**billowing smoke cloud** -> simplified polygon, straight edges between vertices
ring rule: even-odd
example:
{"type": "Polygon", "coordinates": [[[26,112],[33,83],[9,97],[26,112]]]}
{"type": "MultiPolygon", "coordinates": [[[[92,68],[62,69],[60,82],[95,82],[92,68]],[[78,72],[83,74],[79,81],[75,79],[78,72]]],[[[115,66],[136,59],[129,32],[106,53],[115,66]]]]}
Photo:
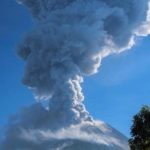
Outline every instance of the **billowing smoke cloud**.
{"type": "Polygon", "coordinates": [[[134,45],[134,40],[138,34],[139,37],[150,33],[149,26],[150,22],[148,17],[149,5],[149,0],[125,0],[121,1],[115,0],[96,0],[92,1],[88,0],[25,0],[19,0],[19,2],[25,5],[29,8],[33,15],[37,25],[34,31],[30,32],[22,42],[18,50],[18,53],[26,62],[25,72],[23,80],[24,84],[31,88],[36,98],[41,100],[45,99],[49,100],[49,108],[53,113],[54,111],[63,113],[73,120],[83,119],[87,119],[88,115],[82,103],[84,97],[81,91],[80,85],[83,80],[82,75],[90,75],[97,72],[102,58],[113,53],[117,53],[130,48],[134,45]]]}
{"type": "MultiPolygon", "coordinates": [[[[23,83],[29,87],[33,92],[36,99],[49,101],[48,109],[46,109],[40,105],[29,108],[22,114],[17,117],[18,118],[13,125],[9,126],[3,145],[7,147],[2,149],[9,150],[8,144],[11,145],[11,150],[13,143],[11,141],[14,136],[19,142],[18,132],[21,132],[20,128],[37,130],[40,129],[48,129],[52,131],[73,125],[78,126],[77,128],[80,129],[83,122],[89,124],[94,124],[95,122],[86,110],[82,102],[84,98],[80,84],[83,82],[83,76],[87,75],[91,75],[97,72],[103,58],[114,53],[119,53],[132,47],[135,43],[135,39],[139,36],[147,36],[150,32],[150,0],[69,0],[18,0],[19,3],[27,6],[32,13],[36,26],[34,30],[29,33],[20,44],[18,48],[18,55],[26,62],[23,83]]],[[[51,138],[46,136],[46,138],[39,131],[36,135],[34,131],[33,138],[28,145],[35,145],[31,141],[38,138],[37,134],[41,136],[46,140],[44,142],[50,141],[51,138]]],[[[22,145],[28,141],[21,140],[22,145]]],[[[24,147],[24,149],[33,149],[35,148],[24,147]]],[[[57,149],[64,149],[65,145],[63,144],[62,148],[57,149]]],[[[18,149],[15,145],[13,150],[18,149]]],[[[24,131],[24,132],[28,133],[30,132],[24,131]]]]}

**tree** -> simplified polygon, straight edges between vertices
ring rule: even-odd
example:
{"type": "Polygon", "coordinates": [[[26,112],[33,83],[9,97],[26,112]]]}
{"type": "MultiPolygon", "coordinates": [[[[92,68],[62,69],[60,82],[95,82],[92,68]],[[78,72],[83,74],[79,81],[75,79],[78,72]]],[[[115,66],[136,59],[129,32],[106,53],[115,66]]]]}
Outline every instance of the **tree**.
{"type": "Polygon", "coordinates": [[[136,114],[133,118],[133,125],[131,127],[131,139],[129,139],[129,145],[131,150],[150,150],[150,107],[148,106],[143,106],[140,111],[140,112],[136,114]]]}

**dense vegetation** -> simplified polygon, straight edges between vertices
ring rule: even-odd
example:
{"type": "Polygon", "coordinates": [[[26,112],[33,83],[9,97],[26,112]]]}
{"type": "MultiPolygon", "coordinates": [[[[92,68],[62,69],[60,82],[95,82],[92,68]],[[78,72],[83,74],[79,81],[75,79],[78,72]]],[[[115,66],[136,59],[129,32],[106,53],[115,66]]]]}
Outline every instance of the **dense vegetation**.
{"type": "Polygon", "coordinates": [[[133,123],[131,127],[131,139],[129,139],[129,145],[131,150],[150,150],[150,107],[148,106],[143,106],[140,111],[140,112],[136,114],[133,118],[133,123]]]}

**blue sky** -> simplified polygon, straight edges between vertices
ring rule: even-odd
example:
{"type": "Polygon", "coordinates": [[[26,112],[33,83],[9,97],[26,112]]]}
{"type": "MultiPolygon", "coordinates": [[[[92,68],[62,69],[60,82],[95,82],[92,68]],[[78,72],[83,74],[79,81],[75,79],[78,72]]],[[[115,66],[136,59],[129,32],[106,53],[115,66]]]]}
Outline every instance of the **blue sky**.
{"type": "MultiPolygon", "coordinates": [[[[125,52],[118,55],[113,55],[108,57],[103,60],[101,67],[98,74],[85,78],[85,82],[82,86],[85,97],[85,104],[88,110],[93,116],[94,118],[102,120],[108,123],[129,137],[129,133],[132,117],[136,113],[137,113],[142,105],[146,104],[150,105],[150,53],[149,49],[150,45],[150,37],[148,37],[144,39],[137,39],[137,45],[131,50],[125,52]]],[[[23,74],[23,69],[24,69],[22,60],[16,55],[15,51],[17,43],[21,40],[22,36],[28,31],[32,29],[33,24],[32,23],[31,17],[27,10],[22,6],[18,5],[14,0],[1,0],[0,3],[0,126],[7,122],[8,117],[20,110],[23,106],[27,106],[35,102],[31,92],[21,83],[21,79],[23,74]]]]}

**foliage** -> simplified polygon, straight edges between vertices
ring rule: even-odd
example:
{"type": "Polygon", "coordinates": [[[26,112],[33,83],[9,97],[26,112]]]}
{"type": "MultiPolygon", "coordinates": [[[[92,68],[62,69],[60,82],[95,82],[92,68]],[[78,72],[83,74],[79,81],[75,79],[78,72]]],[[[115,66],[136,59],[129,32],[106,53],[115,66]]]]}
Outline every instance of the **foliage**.
{"type": "Polygon", "coordinates": [[[140,111],[140,112],[136,114],[133,118],[133,125],[131,127],[131,139],[129,139],[129,145],[131,149],[132,150],[150,150],[150,107],[148,106],[143,106],[140,111]]]}

